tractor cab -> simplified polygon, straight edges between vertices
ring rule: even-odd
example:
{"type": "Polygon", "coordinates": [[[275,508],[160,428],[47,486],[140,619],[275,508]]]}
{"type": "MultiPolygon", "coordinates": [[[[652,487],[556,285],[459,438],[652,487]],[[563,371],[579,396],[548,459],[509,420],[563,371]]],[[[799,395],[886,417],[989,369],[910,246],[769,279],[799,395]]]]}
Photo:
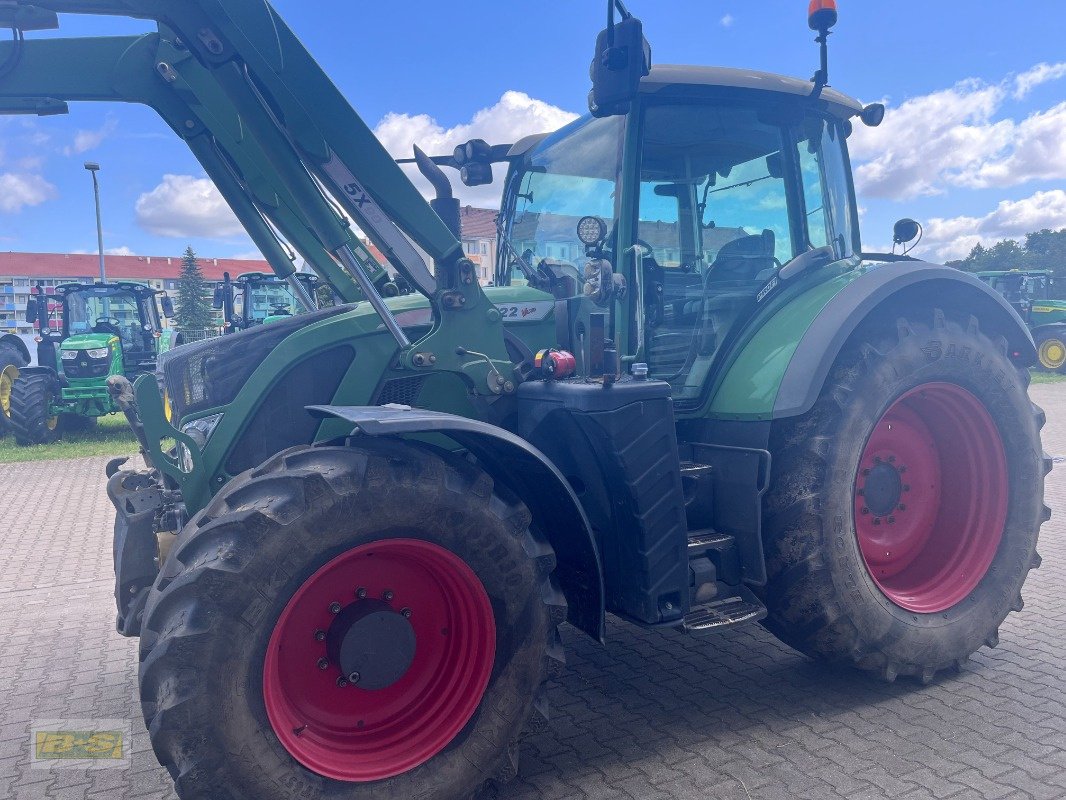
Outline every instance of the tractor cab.
{"type": "MultiPolygon", "coordinates": [[[[582,352],[581,336],[610,340],[625,359],[647,363],[650,376],[670,383],[678,407],[698,402],[719,356],[761,305],[770,303],[785,284],[816,268],[852,269],[860,263],[858,225],[846,145],[854,117],[866,114],[860,103],[828,88],[812,99],[810,82],[752,71],[707,67],[656,66],[643,78],[626,114],[583,118],[549,136],[529,138],[514,147],[503,200],[497,285],[525,282],[562,300],[566,337],[558,346],[582,352]]],[[[589,371],[595,375],[603,359],[592,352],[589,371]]]]}
{"type": "MultiPolygon", "coordinates": [[[[58,350],[55,361],[45,358],[40,359],[40,364],[55,363],[66,378],[77,380],[102,378],[108,375],[150,372],[154,369],[159,340],[163,331],[156,299],[158,291],[137,283],[69,284],[56,286],[54,298],[43,299],[39,294],[28,313],[46,334],[42,338],[41,348],[58,350]]],[[[169,298],[164,298],[164,306],[169,308],[169,298]]]]}
{"type": "MultiPolygon", "coordinates": [[[[213,302],[214,307],[223,312],[224,328],[227,333],[245,329],[261,324],[276,322],[302,312],[303,304],[295,289],[290,282],[275,275],[258,272],[243,273],[232,281],[226,273],[222,284],[216,287],[213,302]]],[[[307,273],[295,273],[290,277],[298,282],[307,296],[316,301],[319,282],[318,276],[307,273]]]]}

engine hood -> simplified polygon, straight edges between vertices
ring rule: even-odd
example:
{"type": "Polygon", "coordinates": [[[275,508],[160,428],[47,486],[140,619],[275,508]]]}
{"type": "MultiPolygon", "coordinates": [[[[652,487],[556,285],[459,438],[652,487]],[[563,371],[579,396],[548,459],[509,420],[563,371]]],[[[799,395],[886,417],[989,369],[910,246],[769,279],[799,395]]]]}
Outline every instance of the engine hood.
{"type": "Polygon", "coordinates": [[[119,342],[119,338],[113,334],[109,333],[87,333],[71,336],[63,341],[61,347],[62,350],[80,350],[102,348],[119,342]]]}

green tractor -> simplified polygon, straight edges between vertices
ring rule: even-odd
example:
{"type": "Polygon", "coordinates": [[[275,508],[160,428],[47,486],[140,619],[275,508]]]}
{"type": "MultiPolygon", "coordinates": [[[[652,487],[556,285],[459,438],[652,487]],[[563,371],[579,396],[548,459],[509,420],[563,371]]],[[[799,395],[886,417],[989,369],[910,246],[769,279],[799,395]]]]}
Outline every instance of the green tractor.
{"type": "Polygon", "coordinates": [[[977,276],[1003,295],[1029,327],[1036,344],[1038,364],[1044,371],[1066,373],[1066,301],[1053,298],[1054,273],[1049,270],[980,271],[977,276]]]}
{"type": "Polygon", "coordinates": [[[276,322],[291,317],[294,313],[315,310],[319,281],[317,275],[306,273],[294,273],[287,279],[282,279],[278,275],[259,272],[242,273],[233,281],[227,271],[223,278],[223,282],[215,288],[212,307],[222,311],[224,333],[234,333],[260,324],[276,322]],[[294,288],[292,281],[299,283],[294,288]]]}
{"type": "Polygon", "coordinates": [[[1026,393],[1034,341],[1004,297],[970,274],[905,257],[863,253],[846,143],[855,124],[878,125],[885,111],[828,88],[826,41],[837,14],[831,0],[811,4],[822,64],[811,81],[744,70],[652,64],[640,21],[613,0],[595,49],[589,115],[557,131],[505,145],[471,140],[446,156],[414,155],[438,195],[427,203],[273,8],[262,0],[37,0],[0,11],[0,22],[50,27],[52,10],[156,18],[159,33],[97,39],[25,38],[0,49],[0,106],[35,113],[60,112],[68,99],[148,103],[184,138],[254,237],[297,236],[319,275],[347,302],[163,353],[157,374],[112,384],[149,464],[147,471],[109,464],[107,489],[114,507],[117,630],[140,639],[139,697],[153,748],[184,798],[469,798],[486,782],[516,775],[518,743],[527,723],[546,714],[546,682],[564,668],[563,622],[602,643],[608,612],[628,624],[707,637],[759,622],[799,652],[891,680],[904,675],[927,683],[998,640],[998,628],[1020,599],[1045,519],[1042,414],[1026,393]],[[495,286],[483,289],[458,237],[459,208],[444,170],[455,168],[467,186],[491,182],[495,164],[506,165],[495,286]],[[350,216],[417,294],[385,298],[347,223],[350,216]]]}
{"type": "MultiPolygon", "coordinates": [[[[93,426],[98,417],[121,411],[109,393],[107,382],[112,375],[134,377],[155,372],[157,356],[182,342],[180,334],[162,328],[156,297],[162,293],[139,283],[119,283],[71,284],[56,286],[54,295],[46,295],[39,286],[27,305],[27,321],[40,325],[36,366],[17,368],[7,394],[10,424],[16,443],[21,446],[48,444],[61,438],[65,432],[83,431],[93,426]]],[[[166,316],[173,316],[172,301],[164,295],[161,303],[166,316]]],[[[0,382],[0,400],[4,387],[0,382]]]]}

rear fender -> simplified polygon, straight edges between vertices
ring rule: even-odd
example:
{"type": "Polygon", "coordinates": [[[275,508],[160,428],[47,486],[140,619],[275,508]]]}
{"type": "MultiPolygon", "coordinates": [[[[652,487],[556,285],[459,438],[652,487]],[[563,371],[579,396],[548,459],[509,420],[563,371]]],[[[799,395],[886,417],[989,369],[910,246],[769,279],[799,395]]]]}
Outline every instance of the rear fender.
{"type": "Polygon", "coordinates": [[[31,350],[23,336],[12,334],[4,334],[0,336],[0,346],[7,345],[11,347],[22,357],[24,365],[30,365],[34,363],[34,358],[31,350]]]}
{"type": "Polygon", "coordinates": [[[443,434],[472,453],[492,476],[517,494],[530,510],[535,524],[554,548],[557,560],[556,576],[568,602],[570,623],[602,643],[604,636],[605,590],[600,556],[590,524],[578,499],[561,473],[546,456],[523,439],[502,428],[460,416],[400,406],[309,406],[310,413],[320,419],[337,418],[352,424],[355,432],[371,436],[399,436],[428,433],[443,434]]]}
{"type": "Polygon", "coordinates": [[[802,415],[812,408],[845,343],[865,324],[880,317],[890,317],[892,321],[919,308],[937,307],[951,314],[976,316],[984,333],[1006,337],[1011,358],[1020,366],[1033,363],[1036,355],[1032,337],[1020,317],[1000,294],[972,275],[947,267],[912,260],[860,267],[813,286],[789,300],[769,317],[732,353],[724,374],[702,416],[720,420],[743,421],[767,420],[802,415]]]}
{"type": "Polygon", "coordinates": [[[972,275],[955,269],[922,262],[899,262],[870,270],[837,293],[806,330],[782,378],[774,406],[774,418],[802,415],[810,410],[818,398],[830,370],[844,345],[863,323],[880,315],[888,315],[894,320],[919,308],[937,307],[948,313],[976,317],[984,334],[1004,336],[1012,360],[1021,367],[1035,363],[1036,353],[1030,331],[1015,310],[1000,294],[972,275]]]}

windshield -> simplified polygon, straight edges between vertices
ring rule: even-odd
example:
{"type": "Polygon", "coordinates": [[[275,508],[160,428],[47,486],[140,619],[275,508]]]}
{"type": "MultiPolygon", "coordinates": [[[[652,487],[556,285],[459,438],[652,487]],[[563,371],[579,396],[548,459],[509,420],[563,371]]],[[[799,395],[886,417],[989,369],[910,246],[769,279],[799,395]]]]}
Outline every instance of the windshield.
{"type": "Polygon", "coordinates": [[[95,288],[74,291],[66,295],[65,308],[65,318],[68,335],[73,335],[94,332],[109,332],[118,334],[124,328],[139,329],[141,324],[138,300],[133,293],[120,290],[95,288]]]}
{"type": "MultiPolygon", "coordinates": [[[[259,322],[271,316],[299,313],[302,309],[291,286],[285,281],[276,279],[267,279],[258,281],[249,281],[244,295],[238,297],[236,304],[238,312],[249,322],[259,322]]],[[[314,298],[314,287],[310,281],[299,278],[310,294],[314,298]]]]}
{"type": "Polygon", "coordinates": [[[620,165],[624,118],[619,117],[582,120],[553,134],[536,152],[522,170],[514,175],[509,185],[510,194],[505,202],[504,243],[500,253],[500,283],[520,282],[524,276],[518,265],[518,256],[532,268],[545,258],[577,264],[585,255],[585,246],[577,238],[577,222],[584,216],[595,216],[607,221],[609,231],[614,229],[618,200],[616,188],[620,165]]]}

